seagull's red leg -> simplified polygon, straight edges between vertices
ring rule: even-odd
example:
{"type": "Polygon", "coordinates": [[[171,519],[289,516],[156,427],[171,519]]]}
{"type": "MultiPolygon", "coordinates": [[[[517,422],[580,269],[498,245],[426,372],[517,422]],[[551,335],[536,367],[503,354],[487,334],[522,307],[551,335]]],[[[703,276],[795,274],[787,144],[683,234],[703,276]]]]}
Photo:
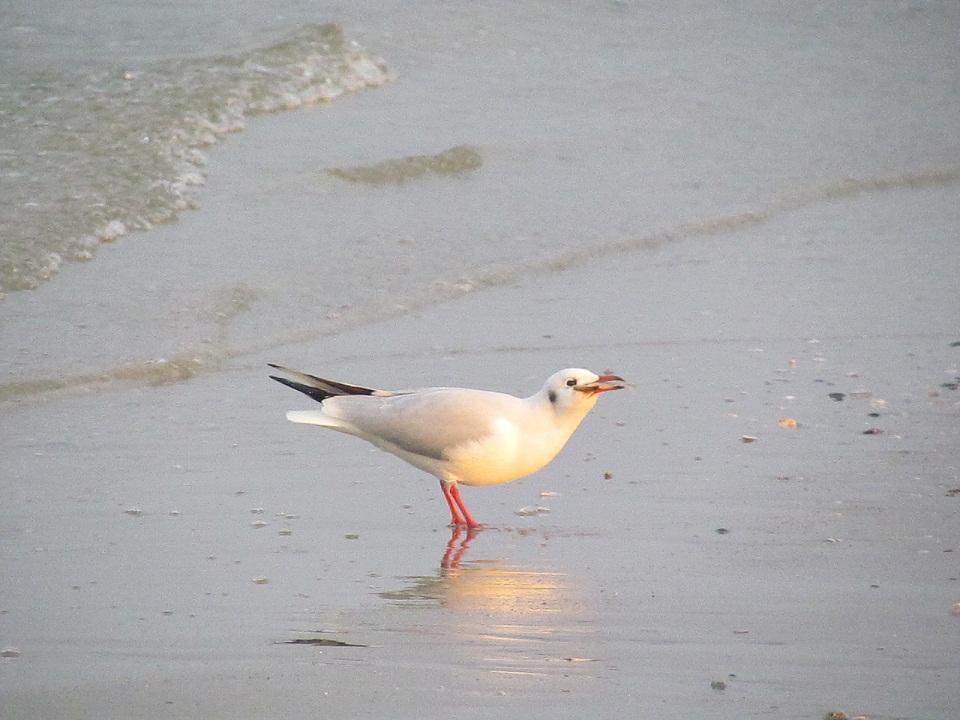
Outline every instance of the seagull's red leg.
{"type": "Polygon", "coordinates": [[[467,527],[472,530],[481,526],[473,519],[466,506],[460,494],[458,483],[452,483],[449,488],[448,492],[455,502],[461,513],[467,527]]]}
{"type": "Polygon", "coordinates": [[[463,525],[468,525],[468,523],[461,514],[457,503],[452,494],[452,488],[456,488],[456,484],[446,482],[441,479],[440,483],[443,494],[450,510],[452,519],[451,524],[455,527],[463,525]]]}

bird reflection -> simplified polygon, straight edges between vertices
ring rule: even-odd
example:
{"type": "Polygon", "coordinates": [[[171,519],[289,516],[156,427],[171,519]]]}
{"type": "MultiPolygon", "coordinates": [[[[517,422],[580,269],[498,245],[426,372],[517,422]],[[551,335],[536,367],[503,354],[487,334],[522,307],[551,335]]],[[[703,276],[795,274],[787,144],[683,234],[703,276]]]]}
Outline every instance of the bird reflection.
{"type": "Polygon", "coordinates": [[[434,575],[406,577],[407,587],[397,591],[379,593],[382,598],[403,603],[436,604],[449,608],[484,611],[498,614],[561,612],[567,607],[568,601],[563,573],[542,571],[511,566],[500,560],[465,560],[470,547],[478,531],[454,528],[441,559],[439,568],[434,575]]]}
{"type": "Polygon", "coordinates": [[[461,540],[463,533],[460,526],[453,526],[452,530],[452,534],[440,563],[441,571],[457,570],[472,541],[478,533],[477,529],[471,528],[466,532],[466,536],[461,540]]]}
{"type": "Polygon", "coordinates": [[[477,533],[455,528],[444,549],[439,568],[429,575],[399,578],[405,584],[400,590],[378,593],[380,597],[416,612],[410,628],[411,638],[429,643],[431,655],[455,648],[455,664],[462,668],[475,667],[487,689],[501,691],[532,687],[549,677],[559,692],[581,691],[597,677],[596,641],[590,621],[592,612],[578,597],[567,574],[521,566],[499,559],[466,559],[477,533]]]}

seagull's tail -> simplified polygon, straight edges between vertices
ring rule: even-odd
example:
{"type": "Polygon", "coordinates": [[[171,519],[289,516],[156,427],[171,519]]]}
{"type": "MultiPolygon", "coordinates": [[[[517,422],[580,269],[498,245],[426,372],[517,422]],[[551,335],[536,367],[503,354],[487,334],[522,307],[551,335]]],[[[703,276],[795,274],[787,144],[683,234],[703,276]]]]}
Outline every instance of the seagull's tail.
{"type": "Polygon", "coordinates": [[[381,391],[328,380],[273,364],[267,364],[271,367],[296,377],[299,381],[292,380],[271,375],[271,379],[305,394],[318,402],[322,402],[331,396],[350,395],[368,395],[381,394],[381,391]]]}

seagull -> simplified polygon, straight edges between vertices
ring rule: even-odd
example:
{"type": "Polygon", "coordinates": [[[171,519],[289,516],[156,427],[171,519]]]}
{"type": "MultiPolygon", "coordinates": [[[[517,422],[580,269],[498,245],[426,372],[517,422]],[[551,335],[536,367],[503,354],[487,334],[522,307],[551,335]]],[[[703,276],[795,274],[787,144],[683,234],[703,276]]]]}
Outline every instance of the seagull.
{"type": "Polygon", "coordinates": [[[576,368],[561,370],[548,378],[540,391],[525,399],[497,392],[461,388],[435,387],[404,391],[385,391],[328,380],[270,363],[269,366],[296,379],[270,376],[274,380],[303,393],[320,403],[321,409],[286,412],[288,421],[322,426],[363,439],[438,478],[455,527],[465,526],[471,530],[481,527],[470,514],[460,494],[459,485],[478,486],[502,484],[539,471],[556,456],[597,401],[601,393],[628,387],[621,377],[610,374],[598,375],[588,370],[576,368]]]}

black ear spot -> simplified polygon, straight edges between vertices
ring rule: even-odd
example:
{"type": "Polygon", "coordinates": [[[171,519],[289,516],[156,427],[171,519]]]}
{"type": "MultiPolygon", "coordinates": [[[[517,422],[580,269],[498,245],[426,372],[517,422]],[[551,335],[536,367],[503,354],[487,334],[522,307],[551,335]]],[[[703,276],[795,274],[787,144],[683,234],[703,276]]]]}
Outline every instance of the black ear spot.
{"type": "Polygon", "coordinates": [[[556,391],[551,389],[548,393],[548,398],[551,403],[551,404],[555,404],[557,400],[557,395],[556,391]]]}

